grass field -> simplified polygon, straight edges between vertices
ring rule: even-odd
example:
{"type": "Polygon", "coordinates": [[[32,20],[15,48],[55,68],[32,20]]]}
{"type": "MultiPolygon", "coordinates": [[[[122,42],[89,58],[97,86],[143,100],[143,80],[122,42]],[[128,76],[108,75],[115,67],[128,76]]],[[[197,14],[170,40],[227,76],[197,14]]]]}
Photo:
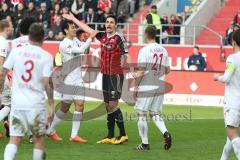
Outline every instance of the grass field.
{"type": "MultiPolygon", "coordinates": [[[[84,121],[81,125],[80,135],[90,141],[86,144],[70,143],[68,142],[71,130],[71,122],[67,121],[63,122],[58,126],[57,130],[59,134],[64,140],[61,142],[54,142],[50,139],[46,139],[47,160],[77,160],[81,159],[92,160],[174,160],[219,160],[226,137],[222,115],[222,108],[209,107],[187,106],[170,106],[168,105],[164,106],[164,114],[166,118],[166,124],[173,137],[173,145],[170,151],[165,151],[163,148],[163,141],[162,136],[153,123],[154,122],[149,121],[149,138],[151,150],[146,152],[139,152],[132,149],[141,142],[138,133],[135,113],[133,107],[125,104],[121,104],[125,119],[126,130],[129,137],[129,141],[122,145],[99,145],[95,142],[106,135],[106,119],[104,115],[96,119],[88,121],[84,121]]],[[[16,160],[32,160],[32,145],[27,143],[29,142],[25,138],[17,154],[16,160]]],[[[0,139],[0,159],[2,159],[5,145],[9,139],[5,138],[0,139]]],[[[97,102],[89,102],[85,105],[87,110],[91,110],[100,103],[97,102]]],[[[231,160],[234,160],[233,154],[231,160]]]]}

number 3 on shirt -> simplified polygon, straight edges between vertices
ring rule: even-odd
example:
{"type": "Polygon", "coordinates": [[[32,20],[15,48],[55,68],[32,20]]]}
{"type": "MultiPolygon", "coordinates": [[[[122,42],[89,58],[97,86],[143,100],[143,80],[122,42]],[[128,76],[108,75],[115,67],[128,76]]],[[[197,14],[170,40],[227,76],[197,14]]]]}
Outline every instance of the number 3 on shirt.
{"type": "Polygon", "coordinates": [[[28,74],[24,74],[27,76],[22,75],[21,77],[24,82],[28,83],[32,78],[32,71],[34,68],[34,62],[31,60],[29,60],[24,63],[24,64],[26,68],[30,68],[25,70],[25,72],[28,74]]]}

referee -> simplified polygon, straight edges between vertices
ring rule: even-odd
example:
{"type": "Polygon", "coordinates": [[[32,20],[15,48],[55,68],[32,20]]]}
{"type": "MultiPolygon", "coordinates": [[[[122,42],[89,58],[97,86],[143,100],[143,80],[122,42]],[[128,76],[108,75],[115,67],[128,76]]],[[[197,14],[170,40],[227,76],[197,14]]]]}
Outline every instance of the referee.
{"type": "MultiPolygon", "coordinates": [[[[102,81],[102,85],[104,100],[107,112],[107,119],[108,135],[101,140],[96,143],[101,144],[120,144],[128,141],[128,137],[126,134],[124,124],[123,116],[121,110],[119,106],[119,100],[121,97],[122,87],[124,78],[122,64],[121,65],[122,60],[131,60],[128,54],[127,46],[124,37],[118,34],[116,30],[117,30],[117,19],[114,15],[110,15],[106,18],[105,25],[106,30],[103,32],[98,32],[96,37],[101,43],[101,73],[103,74],[102,81]],[[115,122],[120,130],[120,134],[116,139],[114,134],[115,122]]],[[[89,27],[88,25],[82,23],[78,20],[71,14],[65,14],[62,16],[66,19],[71,20],[76,24],[83,30],[88,33],[97,32],[89,27]]]]}

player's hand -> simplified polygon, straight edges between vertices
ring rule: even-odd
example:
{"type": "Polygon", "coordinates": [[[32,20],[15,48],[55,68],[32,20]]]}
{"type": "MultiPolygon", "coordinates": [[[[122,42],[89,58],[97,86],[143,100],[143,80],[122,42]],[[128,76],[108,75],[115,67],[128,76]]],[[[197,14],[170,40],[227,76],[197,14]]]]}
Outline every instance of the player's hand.
{"type": "Polygon", "coordinates": [[[214,74],[213,80],[216,81],[218,81],[219,74],[214,74]]]}
{"type": "Polygon", "coordinates": [[[71,12],[69,14],[65,14],[61,15],[64,16],[62,17],[68,20],[72,20],[72,21],[76,18],[74,16],[71,12]]]}

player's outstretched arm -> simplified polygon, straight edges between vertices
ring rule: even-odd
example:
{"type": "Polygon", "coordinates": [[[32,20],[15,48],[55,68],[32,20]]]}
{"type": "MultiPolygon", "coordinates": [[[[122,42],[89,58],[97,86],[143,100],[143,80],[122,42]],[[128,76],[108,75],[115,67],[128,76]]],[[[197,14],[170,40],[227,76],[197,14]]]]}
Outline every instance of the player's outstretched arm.
{"type": "Polygon", "coordinates": [[[48,123],[51,123],[53,119],[54,113],[54,101],[53,94],[54,96],[53,91],[53,87],[52,82],[49,77],[44,77],[44,85],[45,89],[48,99],[49,108],[48,115],[48,123]]]}
{"type": "Polygon", "coordinates": [[[73,17],[75,16],[71,13],[67,14],[64,14],[62,15],[65,19],[73,21],[73,22],[85,32],[90,33],[88,34],[92,34],[95,30],[94,30],[86,24],[85,24],[81,22],[75,17],[73,17]]]}
{"type": "Polygon", "coordinates": [[[215,74],[214,76],[214,80],[217,81],[224,83],[228,83],[230,80],[233,73],[232,69],[231,69],[228,67],[225,71],[224,75],[215,74]]]}

